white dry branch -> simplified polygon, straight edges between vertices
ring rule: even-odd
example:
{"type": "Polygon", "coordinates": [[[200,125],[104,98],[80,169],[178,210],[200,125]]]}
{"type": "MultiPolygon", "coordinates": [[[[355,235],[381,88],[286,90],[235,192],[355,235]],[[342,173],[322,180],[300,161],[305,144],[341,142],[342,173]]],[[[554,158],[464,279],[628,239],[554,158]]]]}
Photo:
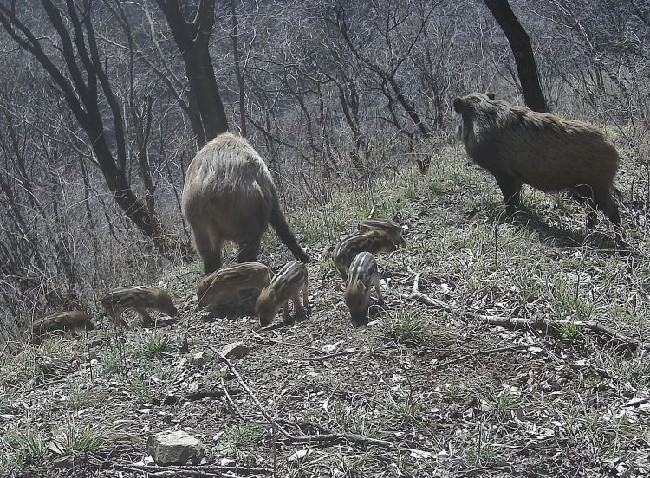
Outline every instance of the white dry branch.
{"type": "Polygon", "coordinates": [[[432,298],[425,294],[419,291],[419,284],[420,274],[416,274],[414,280],[411,294],[401,294],[399,298],[410,300],[416,300],[428,306],[436,307],[442,309],[451,311],[452,307],[444,302],[438,299],[432,298]]]}
{"type": "MultiPolygon", "coordinates": [[[[473,312],[465,312],[464,315],[471,318],[480,320],[490,325],[499,326],[510,329],[525,328],[533,329],[543,332],[556,331],[568,326],[588,330],[602,337],[606,337],[613,345],[626,348],[632,351],[650,351],[650,343],[644,343],[636,339],[627,336],[607,326],[595,321],[569,320],[541,320],[484,315],[473,312]]],[[[416,274],[414,280],[411,294],[400,294],[401,299],[415,300],[429,306],[449,311],[453,310],[452,306],[439,299],[432,298],[419,291],[419,281],[420,275],[416,274]]]]}

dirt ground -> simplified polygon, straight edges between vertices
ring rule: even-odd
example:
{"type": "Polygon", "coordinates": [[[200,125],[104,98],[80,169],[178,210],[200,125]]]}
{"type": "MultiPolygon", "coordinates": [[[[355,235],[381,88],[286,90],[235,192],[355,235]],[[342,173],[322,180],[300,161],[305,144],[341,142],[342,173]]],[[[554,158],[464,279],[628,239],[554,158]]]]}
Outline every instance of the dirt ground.
{"type": "MultiPolygon", "coordinates": [[[[88,336],[54,338],[3,359],[0,402],[1,448],[0,468],[6,476],[170,477],[175,476],[238,477],[637,477],[650,476],[650,410],[647,296],[650,275],[645,260],[645,224],[630,232],[631,254],[613,250],[611,226],[603,219],[595,236],[581,236],[582,210],[565,199],[529,192],[526,210],[513,219],[502,219],[498,192],[491,179],[457,160],[434,170],[427,179],[409,175],[389,184],[374,213],[386,217],[397,216],[407,228],[407,247],[378,258],[386,304],[373,304],[367,324],[353,324],[343,302],[342,283],[329,259],[320,259],[319,252],[333,239],[354,231],[357,217],[371,210],[366,202],[350,215],[332,219],[340,204],[319,212],[305,211],[294,221],[297,230],[314,220],[307,238],[320,237],[311,248],[309,314],[284,324],[281,315],[265,330],[243,307],[223,318],[197,311],[194,284],[199,276],[198,265],[166,271],[159,284],[172,291],[182,313],[176,322],[160,314],[157,328],[134,327],[117,336],[105,316],[88,336]],[[201,464],[160,467],[150,461],[145,444],[152,433],[179,428],[200,439],[206,454],[201,464]],[[232,342],[242,342],[249,350],[245,356],[224,361],[219,351],[232,342]],[[341,225],[337,230],[319,231],[318,213],[341,225]]],[[[276,270],[291,256],[270,237],[261,260],[276,270]]],[[[638,211],[625,210],[624,221],[638,223],[638,211]]]]}

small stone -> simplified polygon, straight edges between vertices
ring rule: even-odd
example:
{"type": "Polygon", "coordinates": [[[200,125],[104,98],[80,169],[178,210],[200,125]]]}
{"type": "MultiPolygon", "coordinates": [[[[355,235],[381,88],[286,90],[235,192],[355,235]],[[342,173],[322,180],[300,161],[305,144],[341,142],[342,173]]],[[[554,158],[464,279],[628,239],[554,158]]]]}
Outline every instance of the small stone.
{"type": "Polygon", "coordinates": [[[228,359],[233,358],[240,358],[246,355],[250,352],[250,348],[242,342],[236,342],[227,345],[223,347],[221,353],[224,357],[228,359]]]}
{"type": "Polygon", "coordinates": [[[190,363],[195,366],[201,366],[205,364],[207,359],[205,352],[195,352],[190,359],[190,363]]]}
{"type": "Polygon", "coordinates": [[[198,439],[181,430],[168,430],[149,436],[147,444],[147,453],[151,455],[154,461],[160,466],[173,465],[183,465],[190,461],[195,465],[199,464],[204,455],[205,450],[198,439]]]}

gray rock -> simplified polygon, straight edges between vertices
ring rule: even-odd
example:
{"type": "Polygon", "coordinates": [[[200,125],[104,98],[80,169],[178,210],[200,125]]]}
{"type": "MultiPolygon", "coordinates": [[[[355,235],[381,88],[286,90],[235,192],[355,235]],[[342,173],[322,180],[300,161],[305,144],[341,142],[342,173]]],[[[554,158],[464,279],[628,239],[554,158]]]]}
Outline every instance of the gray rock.
{"type": "Polygon", "coordinates": [[[250,348],[242,342],[236,342],[227,345],[223,347],[221,353],[224,357],[228,359],[233,358],[240,358],[246,355],[250,352],[250,348]]]}
{"type": "Polygon", "coordinates": [[[183,465],[189,461],[193,464],[199,464],[204,455],[205,451],[198,439],[181,430],[168,430],[149,436],[147,444],[147,451],[158,465],[164,466],[169,465],[183,465]]]}
{"type": "Polygon", "coordinates": [[[206,353],[201,351],[202,352],[198,352],[194,353],[190,359],[190,363],[195,366],[202,366],[206,363],[207,359],[207,357],[206,353]]]}

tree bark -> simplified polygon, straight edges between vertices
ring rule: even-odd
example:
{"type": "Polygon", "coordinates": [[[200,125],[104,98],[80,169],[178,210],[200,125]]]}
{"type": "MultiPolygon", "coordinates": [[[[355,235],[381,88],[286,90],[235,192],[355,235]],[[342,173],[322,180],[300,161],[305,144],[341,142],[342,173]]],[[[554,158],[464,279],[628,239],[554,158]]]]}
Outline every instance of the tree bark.
{"type": "Polygon", "coordinates": [[[247,135],[245,108],[245,87],[238,42],[238,22],[236,8],[236,0],[230,0],[231,12],[231,40],[233,48],[234,62],[235,71],[239,90],[239,104],[238,106],[240,118],[240,126],[242,134],[245,138],[247,135]]]}
{"type": "Polygon", "coordinates": [[[507,38],[514,56],[525,102],[528,107],[535,111],[542,112],[548,112],[548,107],[539,82],[537,67],[531,45],[530,38],[513,12],[507,0],[483,0],[505,34],[507,38]]]}
{"type": "Polygon", "coordinates": [[[180,0],[155,0],[164,15],[184,61],[186,76],[189,83],[190,106],[200,113],[200,123],[192,124],[199,146],[203,146],[206,142],[229,129],[223,105],[220,96],[209,50],[209,42],[214,22],[215,0],[199,0],[193,20],[186,20],[180,0]]]}

